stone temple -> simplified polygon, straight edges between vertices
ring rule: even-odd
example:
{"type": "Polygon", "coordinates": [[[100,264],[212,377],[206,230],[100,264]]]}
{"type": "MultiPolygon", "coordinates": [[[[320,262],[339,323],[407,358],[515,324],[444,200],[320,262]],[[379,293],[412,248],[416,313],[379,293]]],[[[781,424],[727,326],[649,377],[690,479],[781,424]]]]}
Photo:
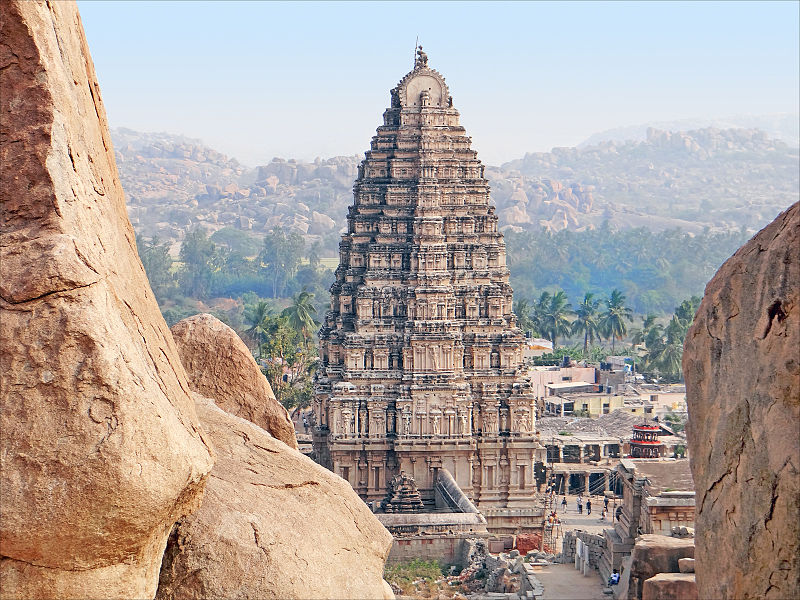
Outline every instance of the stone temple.
{"type": "Polygon", "coordinates": [[[535,433],[534,397],[523,370],[523,334],[516,325],[505,248],[483,167],[462,126],[443,77],[428,66],[427,56],[419,48],[414,67],[391,92],[391,102],[359,168],[347,229],[340,243],[340,262],[331,291],[331,306],[320,331],[321,366],[315,383],[314,455],[319,462],[346,479],[365,501],[380,502],[392,481],[401,471],[416,481],[422,501],[432,508],[438,472],[445,469],[480,509],[530,506],[535,488],[535,463],[541,460],[541,447],[535,433]]]}

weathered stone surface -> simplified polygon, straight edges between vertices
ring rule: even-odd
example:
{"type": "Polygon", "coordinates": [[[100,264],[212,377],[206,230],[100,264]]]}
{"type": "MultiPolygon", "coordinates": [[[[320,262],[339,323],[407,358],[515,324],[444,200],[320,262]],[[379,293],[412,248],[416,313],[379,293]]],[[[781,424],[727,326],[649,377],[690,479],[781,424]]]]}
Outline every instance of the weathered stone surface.
{"type": "Polygon", "coordinates": [[[164,600],[213,598],[384,598],[383,567],[393,539],[346,482],[296,451],[288,448],[251,423],[222,411],[209,400],[196,394],[197,412],[217,451],[217,461],[211,472],[201,508],[178,525],[170,538],[163,564],[157,598],[164,600]]]}
{"type": "Polygon", "coordinates": [[[682,558],[678,560],[679,570],[680,573],[695,573],[695,558],[682,558]]]}
{"type": "Polygon", "coordinates": [[[706,287],[705,296],[686,339],[683,364],[690,417],[688,437],[697,502],[696,508],[697,578],[699,596],[706,598],[779,598],[800,597],[800,396],[800,207],[795,204],[750,240],[725,263],[706,287]]]}
{"type": "Polygon", "coordinates": [[[645,581],[643,587],[642,600],[698,600],[698,594],[694,574],[680,573],[661,573],[645,581]]]}
{"type": "Polygon", "coordinates": [[[197,506],[213,457],[199,427],[186,376],[138,258],[113,155],[103,104],[76,5],[71,2],[28,2],[9,0],[0,4],[0,115],[2,119],[0,174],[3,198],[0,222],[0,390],[0,481],[2,518],[0,525],[0,597],[72,597],[148,597],[155,593],[161,555],[172,524],[197,506]]]}
{"type": "Polygon", "coordinates": [[[694,539],[683,539],[653,534],[645,534],[637,538],[631,557],[627,595],[628,600],[641,600],[643,596],[643,582],[660,573],[679,573],[679,558],[694,558],[694,539]]]}
{"type": "Polygon", "coordinates": [[[171,330],[177,346],[181,361],[188,375],[192,390],[207,397],[213,398],[221,409],[252,422],[293,448],[297,448],[295,431],[286,410],[276,399],[268,381],[261,372],[246,345],[231,328],[208,313],[190,317],[175,324],[171,330]]]}

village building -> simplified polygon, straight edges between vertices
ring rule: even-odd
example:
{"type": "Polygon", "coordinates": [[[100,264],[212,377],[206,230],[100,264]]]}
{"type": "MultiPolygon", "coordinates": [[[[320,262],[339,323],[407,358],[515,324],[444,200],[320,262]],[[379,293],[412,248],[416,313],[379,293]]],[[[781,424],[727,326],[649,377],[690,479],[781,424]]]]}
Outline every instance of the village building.
{"type": "Polygon", "coordinates": [[[557,494],[576,493],[603,494],[609,490],[621,494],[616,469],[621,459],[632,455],[636,426],[653,426],[657,436],[658,457],[686,456],[686,439],[684,434],[675,432],[665,424],[649,420],[622,410],[618,410],[595,418],[553,417],[543,417],[536,421],[540,439],[546,450],[548,478],[557,494]]]}
{"type": "Polygon", "coordinates": [[[505,246],[481,162],[461,124],[444,78],[427,64],[427,58],[420,48],[414,68],[391,92],[391,103],[358,171],[346,232],[340,243],[340,261],[331,291],[331,305],[320,331],[320,368],[315,381],[313,446],[315,459],[348,481],[363,499],[376,505],[387,495],[387,488],[399,473],[413,480],[423,505],[433,510],[439,473],[446,471],[478,509],[524,509],[532,504],[535,464],[544,460],[544,451],[537,439],[535,400],[523,361],[524,338],[513,313],[505,246]]]}
{"type": "Polygon", "coordinates": [[[623,500],[612,515],[614,528],[604,530],[605,550],[598,566],[602,577],[606,579],[614,569],[621,569],[622,559],[631,554],[637,536],[651,533],[678,536],[691,535],[694,525],[695,503],[693,482],[688,459],[622,459],[614,470],[623,500]]]}

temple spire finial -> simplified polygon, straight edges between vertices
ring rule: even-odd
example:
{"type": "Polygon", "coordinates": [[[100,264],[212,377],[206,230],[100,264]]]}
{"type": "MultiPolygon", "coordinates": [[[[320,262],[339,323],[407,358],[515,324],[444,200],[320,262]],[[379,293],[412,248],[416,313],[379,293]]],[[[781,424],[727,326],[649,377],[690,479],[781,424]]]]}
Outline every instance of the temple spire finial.
{"type": "Polygon", "coordinates": [[[426,68],[428,63],[428,59],[427,55],[423,50],[421,45],[417,45],[416,50],[416,55],[414,67],[415,69],[420,68],[426,68]]]}

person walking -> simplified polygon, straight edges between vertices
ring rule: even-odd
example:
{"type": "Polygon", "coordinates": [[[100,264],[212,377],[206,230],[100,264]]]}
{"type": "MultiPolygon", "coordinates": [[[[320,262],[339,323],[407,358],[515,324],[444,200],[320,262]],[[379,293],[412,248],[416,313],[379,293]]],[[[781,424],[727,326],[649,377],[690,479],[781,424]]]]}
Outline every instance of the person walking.
{"type": "Polygon", "coordinates": [[[591,513],[591,507],[592,507],[590,498],[587,498],[586,506],[587,510],[587,515],[590,515],[591,513]]]}
{"type": "Polygon", "coordinates": [[[565,495],[564,495],[561,502],[562,510],[566,515],[567,509],[567,500],[565,495]]]}
{"type": "Polygon", "coordinates": [[[580,495],[577,501],[577,508],[578,514],[582,514],[583,505],[580,495]]]}
{"type": "Polygon", "coordinates": [[[608,508],[609,500],[607,496],[604,499],[604,509],[607,510],[608,508]]]}

